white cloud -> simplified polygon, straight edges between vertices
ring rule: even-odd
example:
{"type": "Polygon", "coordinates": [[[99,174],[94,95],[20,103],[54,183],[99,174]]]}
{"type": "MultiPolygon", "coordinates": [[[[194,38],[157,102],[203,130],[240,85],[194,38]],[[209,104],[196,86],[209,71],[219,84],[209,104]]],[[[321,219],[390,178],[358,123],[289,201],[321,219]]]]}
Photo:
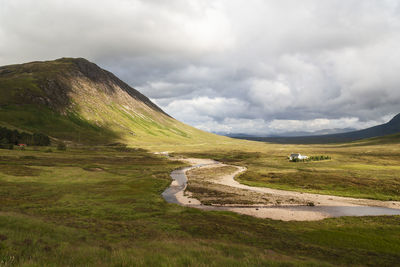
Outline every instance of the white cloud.
{"type": "Polygon", "coordinates": [[[214,51],[228,48],[234,41],[230,33],[229,22],[218,4],[205,5],[198,1],[171,1],[167,4],[157,1],[124,0],[116,1],[109,1],[89,0],[84,2],[75,0],[67,1],[44,0],[39,2],[30,0],[8,1],[3,0],[0,21],[1,28],[8,37],[2,40],[2,48],[10,48],[17,44],[19,49],[2,50],[3,64],[10,60],[21,62],[44,57],[83,56],[98,59],[110,57],[169,57],[176,54],[190,58],[195,58],[214,51]]]}
{"type": "Polygon", "coordinates": [[[350,117],[351,118],[327,119],[323,118],[319,118],[311,120],[274,120],[269,123],[270,131],[275,133],[286,132],[290,132],[301,131],[310,132],[323,130],[330,129],[338,129],[353,128],[360,129],[370,127],[383,122],[382,120],[370,122],[360,122],[358,118],[350,117]]]}
{"type": "Polygon", "coordinates": [[[388,0],[331,0],[327,1],[313,0],[250,1],[238,0],[187,1],[179,0],[164,1],[158,0],[73,1],[50,0],[37,1],[23,0],[14,1],[0,0],[0,65],[36,60],[43,60],[66,56],[85,57],[110,70],[153,99],[171,115],[185,122],[208,130],[232,132],[258,132],[267,134],[278,131],[310,129],[353,127],[357,128],[384,121],[388,116],[399,113],[400,93],[400,47],[400,2],[388,0]]]}
{"type": "Polygon", "coordinates": [[[265,121],[261,119],[245,119],[225,118],[222,122],[218,122],[213,119],[201,122],[195,125],[199,128],[206,131],[210,131],[220,133],[240,133],[255,134],[259,134],[269,132],[269,128],[265,121]]]}
{"type": "Polygon", "coordinates": [[[283,110],[292,104],[294,100],[292,93],[289,87],[283,83],[285,81],[274,81],[255,79],[251,81],[248,93],[248,97],[256,104],[260,105],[265,112],[273,113],[277,109],[283,110]]]}
{"type": "Polygon", "coordinates": [[[199,97],[195,98],[186,100],[174,100],[168,104],[165,108],[166,112],[172,114],[176,114],[176,118],[181,120],[200,119],[200,120],[205,117],[213,118],[223,120],[224,118],[238,116],[242,113],[245,113],[248,109],[248,103],[232,98],[223,98],[219,97],[217,98],[199,97]]]}

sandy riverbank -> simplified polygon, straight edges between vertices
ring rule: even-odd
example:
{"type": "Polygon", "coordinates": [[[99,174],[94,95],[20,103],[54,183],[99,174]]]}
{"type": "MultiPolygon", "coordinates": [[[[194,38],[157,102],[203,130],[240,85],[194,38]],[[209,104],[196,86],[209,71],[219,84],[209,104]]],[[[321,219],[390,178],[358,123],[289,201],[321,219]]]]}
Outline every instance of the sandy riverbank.
{"type": "MultiPolygon", "coordinates": [[[[226,210],[257,217],[262,218],[269,218],[279,220],[296,220],[300,221],[309,220],[319,220],[333,216],[331,210],[336,210],[336,214],[340,214],[340,209],[351,209],[355,216],[359,216],[357,212],[357,207],[364,209],[370,207],[378,207],[396,209],[400,209],[400,202],[372,200],[368,199],[361,199],[299,192],[273,189],[261,187],[254,187],[241,184],[234,179],[238,175],[247,169],[243,167],[223,164],[210,159],[184,158],[186,159],[180,159],[194,166],[183,169],[180,174],[186,176],[186,172],[195,168],[205,169],[229,166],[234,167],[238,170],[234,172],[223,176],[207,177],[207,181],[212,183],[230,187],[233,189],[240,189],[249,192],[256,192],[260,194],[264,194],[268,197],[279,201],[280,205],[273,204],[261,205],[236,205],[234,204],[222,206],[216,206],[202,205],[198,199],[193,198],[191,193],[186,190],[186,181],[181,190],[174,195],[181,205],[209,210],[226,210]],[[317,207],[304,207],[307,203],[312,203],[317,207]]],[[[383,209],[379,212],[385,212],[383,209]]]]}

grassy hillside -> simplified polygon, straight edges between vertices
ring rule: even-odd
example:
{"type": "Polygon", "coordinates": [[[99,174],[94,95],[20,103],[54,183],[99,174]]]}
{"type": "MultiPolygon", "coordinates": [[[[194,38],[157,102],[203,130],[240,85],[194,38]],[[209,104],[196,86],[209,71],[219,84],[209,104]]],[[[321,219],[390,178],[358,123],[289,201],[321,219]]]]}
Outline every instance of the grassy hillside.
{"type": "Polygon", "coordinates": [[[227,140],[227,138],[217,136],[201,131],[177,121],[166,114],[146,97],[120,80],[111,73],[104,70],[84,59],[63,58],[55,61],[36,62],[0,67],[0,125],[27,131],[41,132],[55,138],[82,143],[89,143],[96,144],[100,143],[125,142],[131,144],[169,143],[173,144],[199,142],[214,139],[215,142],[227,140]]]}
{"type": "Polygon", "coordinates": [[[370,138],[362,140],[348,144],[350,146],[369,145],[375,145],[394,144],[399,144],[400,142],[400,133],[398,133],[396,134],[388,135],[380,137],[370,138]]]}

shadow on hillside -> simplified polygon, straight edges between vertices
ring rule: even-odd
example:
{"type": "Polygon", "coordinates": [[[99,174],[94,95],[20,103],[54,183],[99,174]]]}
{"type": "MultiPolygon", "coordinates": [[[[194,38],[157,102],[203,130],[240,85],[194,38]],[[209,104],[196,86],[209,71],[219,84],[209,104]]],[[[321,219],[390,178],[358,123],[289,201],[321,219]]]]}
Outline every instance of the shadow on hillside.
{"type": "Polygon", "coordinates": [[[30,105],[8,105],[0,107],[0,122],[14,127],[21,130],[33,132],[42,133],[54,138],[71,141],[84,144],[106,144],[115,142],[120,140],[120,136],[116,133],[105,126],[98,126],[82,118],[77,113],[67,113],[65,116],[53,111],[48,108],[30,105]]]}

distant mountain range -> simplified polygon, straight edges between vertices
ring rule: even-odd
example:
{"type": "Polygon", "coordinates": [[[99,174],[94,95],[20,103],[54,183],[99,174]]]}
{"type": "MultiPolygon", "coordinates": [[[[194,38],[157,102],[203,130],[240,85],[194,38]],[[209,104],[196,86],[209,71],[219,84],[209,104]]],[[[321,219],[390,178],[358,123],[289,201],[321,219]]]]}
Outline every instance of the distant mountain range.
{"type": "MultiPolygon", "coordinates": [[[[338,129],[340,128],[336,128],[332,129],[326,129],[309,132],[310,131],[298,131],[282,132],[278,134],[271,134],[264,137],[289,137],[308,136],[312,136],[321,135],[332,134],[343,133],[352,131],[356,131],[356,129],[354,128],[346,128],[338,129]]],[[[261,136],[255,134],[237,133],[228,133],[228,134],[220,132],[214,132],[217,134],[223,135],[234,138],[258,137],[260,137],[261,136]]]]}
{"type": "Polygon", "coordinates": [[[299,136],[283,136],[261,137],[254,136],[242,134],[236,134],[229,135],[230,137],[249,140],[270,142],[274,143],[297,144],[307,144],[330,143],[337,143],[354,141],[363,139],[383,136],[395,134],[400,133],[400,113],[386,123],[361,130],[345,132],[341,133],[329,134],[325,134],[319,135],[319,134],[299,136]]]}

